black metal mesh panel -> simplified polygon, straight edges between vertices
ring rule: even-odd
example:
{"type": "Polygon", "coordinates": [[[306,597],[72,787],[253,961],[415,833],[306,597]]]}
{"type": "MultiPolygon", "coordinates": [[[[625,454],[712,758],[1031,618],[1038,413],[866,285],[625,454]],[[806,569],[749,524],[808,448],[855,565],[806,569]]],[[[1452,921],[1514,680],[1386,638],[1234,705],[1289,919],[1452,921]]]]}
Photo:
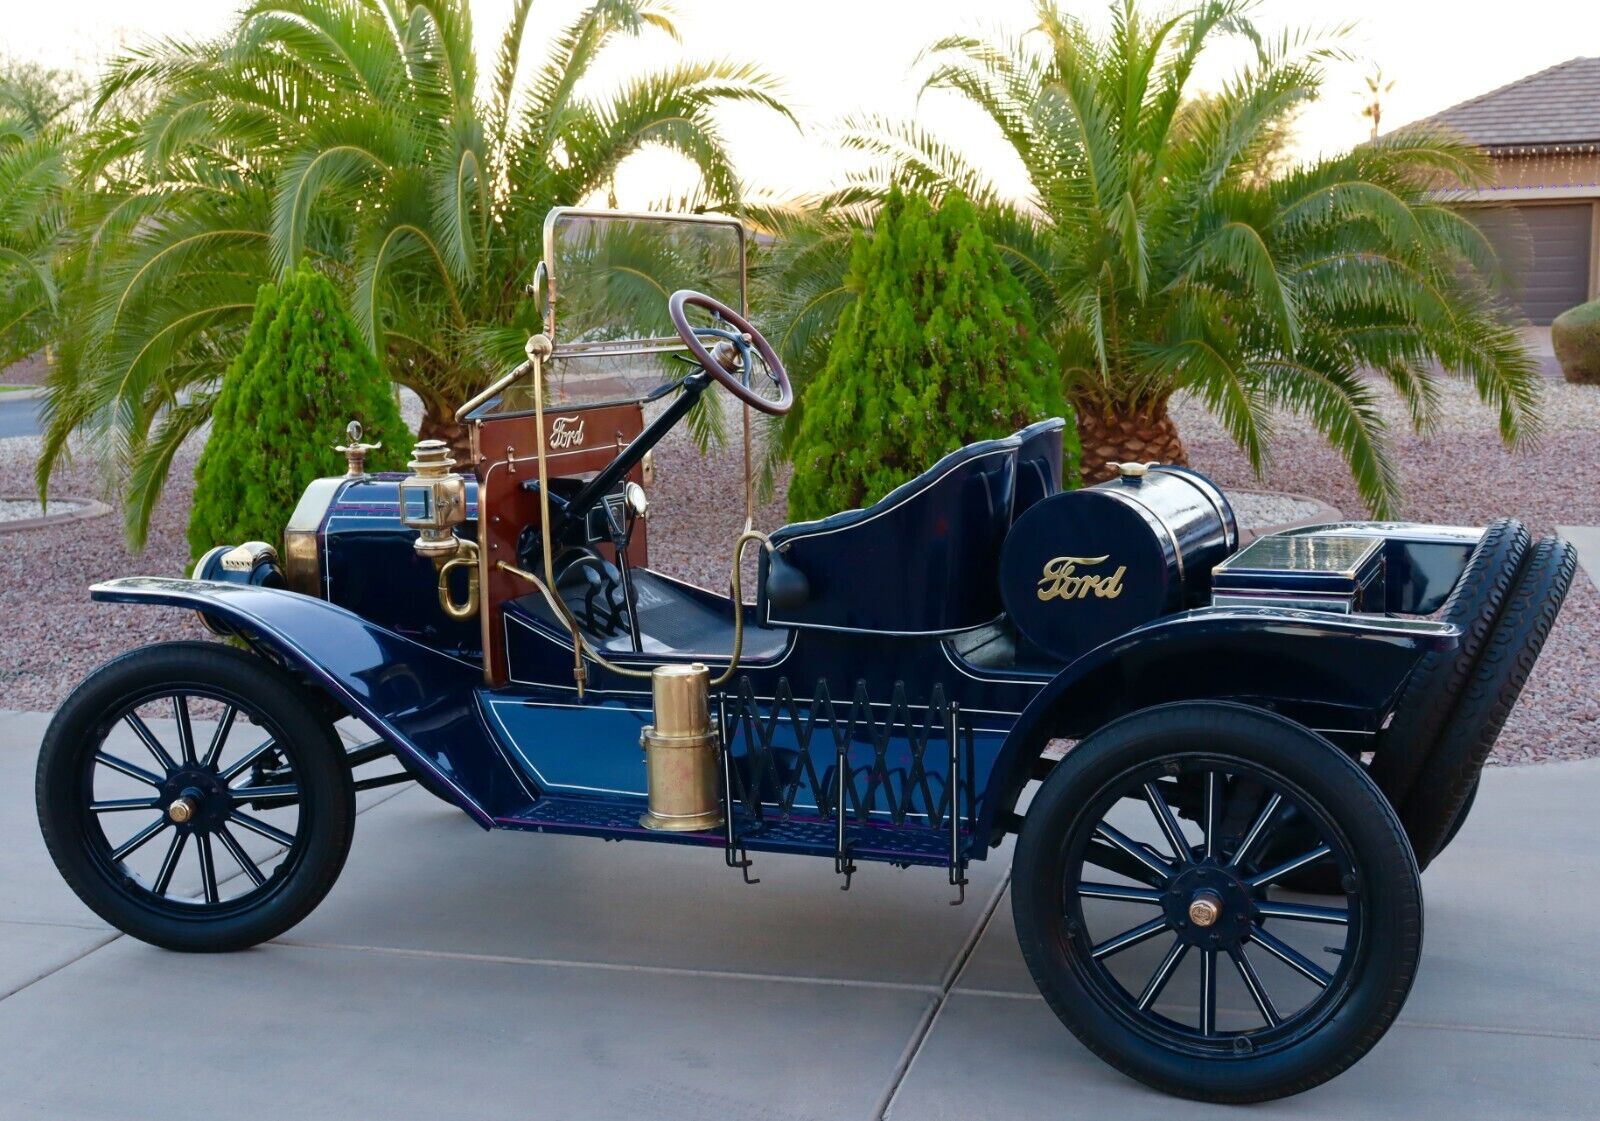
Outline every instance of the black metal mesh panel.
{"type": "MultiPolygon", "coordinates": [[[[872,703],[865,682],[858,682],[850,701],[833,701],[826,680],[818,680],[810,700],[797,700],[787,678],[779,678],[771,701],[758,701],[749,677],[740,677],[736,688],[723,696],[726,741],[735,763],[732,780],[734,798],[752,818],[786,820],[793,814],[836,819],[840,790],[838,768],[841,757],[848,761],[843,790],[846,821],[935,829],[948,822],[952,792],[946,778],[950,746],[947,732],[951,712],[942,687],[935,684],[926,705],[911,705],[903,683],[895,683],[888,705],[872,703]]],[[[972,775],[961,774],[963,806],[971,806],[972,775]]],[[[961,751],[964,766],[970,768],[971,750],[961,751]]]]}

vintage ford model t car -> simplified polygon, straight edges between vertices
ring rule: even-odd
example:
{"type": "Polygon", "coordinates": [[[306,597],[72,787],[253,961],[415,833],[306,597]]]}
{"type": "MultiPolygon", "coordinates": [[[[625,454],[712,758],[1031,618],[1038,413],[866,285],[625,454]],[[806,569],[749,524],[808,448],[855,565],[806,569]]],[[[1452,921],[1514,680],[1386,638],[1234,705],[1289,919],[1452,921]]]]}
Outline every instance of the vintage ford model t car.
{"type": "Polygon", "coordinates": [[[745,231],[734,221],[557,210],[546,225],[545,323],[524,364],[463,408],[472,462],[456,465],[441,442],[418,443],[409,476],[368,475],[353,432],[348,475],[313,482],[290,519],[280,553],[261,542],[219,545],[188,579],[126,578],[93,587],[94,600],[191,608],[228,642],[149,645],[99,668],[62,704],[41,749],[37,801],[46,842],[66,881],[102,917],[135,937],[179,951],[235,950],[277,936],[308,914],[334,883],[352,839],[355,789],[410,778],[488,828],[682,844],[716,850],[748,879],[751,853],[809,854],[829,859],[845,885],[866,862],[941,868],[958,894],[968,866],[1015,837],[1010,891],[1022,951],[1040,990],[1066,1025],[1110,1064],[1167,1092],[1217,1101],[1253,1101],[1306,1090],[1356,1062],[1393,1022],[1412,983],[1423,938],[1419,874],[1465,818],[1482,765],[1563,600],[1576,563],[1571,548],[1504,519],[1485,529],[1347,521],[1245,540],[1224,493],[1187,468],[1128,463],[1112,483],[1063,490],[1061,420],[958,448],[871,506],[738,538],[728,592],[699,588],[650,567],[646,520],[650,449],[718,385],[744,404],[747,512],[750,411],[786,411],[791,391],[775,352],[745,318],[745,231]],[[333,725],[353,715],[376,737],[347,751],[333,725]],[[758,559],[754,603],[743,603],[740,551],[758,559]],[[357,781],[354,769],[389,756],[398,772],[357,781]]]}

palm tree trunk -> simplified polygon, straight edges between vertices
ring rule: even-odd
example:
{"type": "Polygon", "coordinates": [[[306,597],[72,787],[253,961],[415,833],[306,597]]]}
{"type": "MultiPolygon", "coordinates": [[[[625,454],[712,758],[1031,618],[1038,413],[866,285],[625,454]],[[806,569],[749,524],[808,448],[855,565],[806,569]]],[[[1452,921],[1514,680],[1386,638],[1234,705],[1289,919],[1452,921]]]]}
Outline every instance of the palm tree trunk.
{"type": "Polygon", "coordinates": [[[1134,407],[1108,407],[1102,403],[1078,402],[1077,423],[1082,446],[1082,474],[1085,485],[1109,480],[1117,475],[1116,464],[1130,461],[1188,465],[1187,453],[1177,429],[1169,414],[1166,399],[1134,407]]]}
{"type": "Polygon", "coordinates": [[[454,420],[453,410],[436,402],[426,402],[419,429],[418,439],[440,439],[450,446],[452,458],[456,461],[458,471],[472,467],[472,458],[470,434],[467,426],[454,420]]]}

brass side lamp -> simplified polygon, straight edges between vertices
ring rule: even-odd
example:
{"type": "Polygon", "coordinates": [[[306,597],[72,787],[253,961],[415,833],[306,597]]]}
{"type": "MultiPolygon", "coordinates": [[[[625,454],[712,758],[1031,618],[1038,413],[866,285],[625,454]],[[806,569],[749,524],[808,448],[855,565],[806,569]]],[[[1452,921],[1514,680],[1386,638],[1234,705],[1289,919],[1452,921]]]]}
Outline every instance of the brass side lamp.
{"type": "Polygon", "coordinates": [[[419,532],[413,547],[418,554],[432,559],[439,571],[438,592],[441,608],[451,619],[464,620],[477,615],[480,593],[477,544],[455,535],[455,528],[466,521],[467,487],[465,478],[453,470],[455,463],[446,442],[430,439],[415,443],[408,466],[412,473],[398,484],[401,523],[419,532]],[[467,601],[458,603],[451,594],[449,583],[454,568],[466,567],[468,586],[467,601]]]}

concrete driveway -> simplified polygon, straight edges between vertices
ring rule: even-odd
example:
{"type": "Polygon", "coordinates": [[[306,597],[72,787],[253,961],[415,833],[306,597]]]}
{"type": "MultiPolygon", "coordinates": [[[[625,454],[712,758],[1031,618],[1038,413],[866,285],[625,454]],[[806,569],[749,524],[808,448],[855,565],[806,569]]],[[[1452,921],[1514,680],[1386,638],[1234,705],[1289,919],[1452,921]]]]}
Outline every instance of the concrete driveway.
{"type": "MultiPolygon", "coordinates": [[[[1035,994],[1015,947],[1001,859],[976,866],[966,907],[950,907],[941,872],[865,866],[844,895],[825,861],[757,856],[758,886],[744,886],[716,852],[484,832],[412,786],[368,794],[343,879],[317,912],[280,942],[237,955],[175,955],[114,935],[72,896],[51,867],[33,820],[33,766],[46,715],[4,713],[0,718],[0,1118],[292,1118],[807,1119],[1201,1118],[1244,1114],[1165,1099],[1104,1067],[1066,1033],[1035,994]]],[[[1600,852],[1593,808],[1600,802],[1600,761],[1488,772],[1472,822],[1426,877],[1428,935],[1422,973],[1401,1021],[1355,1070],[1308,1095],[1248,1111],[1251,1117],[1382,1118],[1593,1118],[1600,1081],[1600,852]]]]}
{"type": "Polygon", "coordinates": [[[40,409],[43,403],[41,399],[32,395],[13,392],[0,392],[0,439],[37,435],[41,432],[40,419],[40,409]]]}

